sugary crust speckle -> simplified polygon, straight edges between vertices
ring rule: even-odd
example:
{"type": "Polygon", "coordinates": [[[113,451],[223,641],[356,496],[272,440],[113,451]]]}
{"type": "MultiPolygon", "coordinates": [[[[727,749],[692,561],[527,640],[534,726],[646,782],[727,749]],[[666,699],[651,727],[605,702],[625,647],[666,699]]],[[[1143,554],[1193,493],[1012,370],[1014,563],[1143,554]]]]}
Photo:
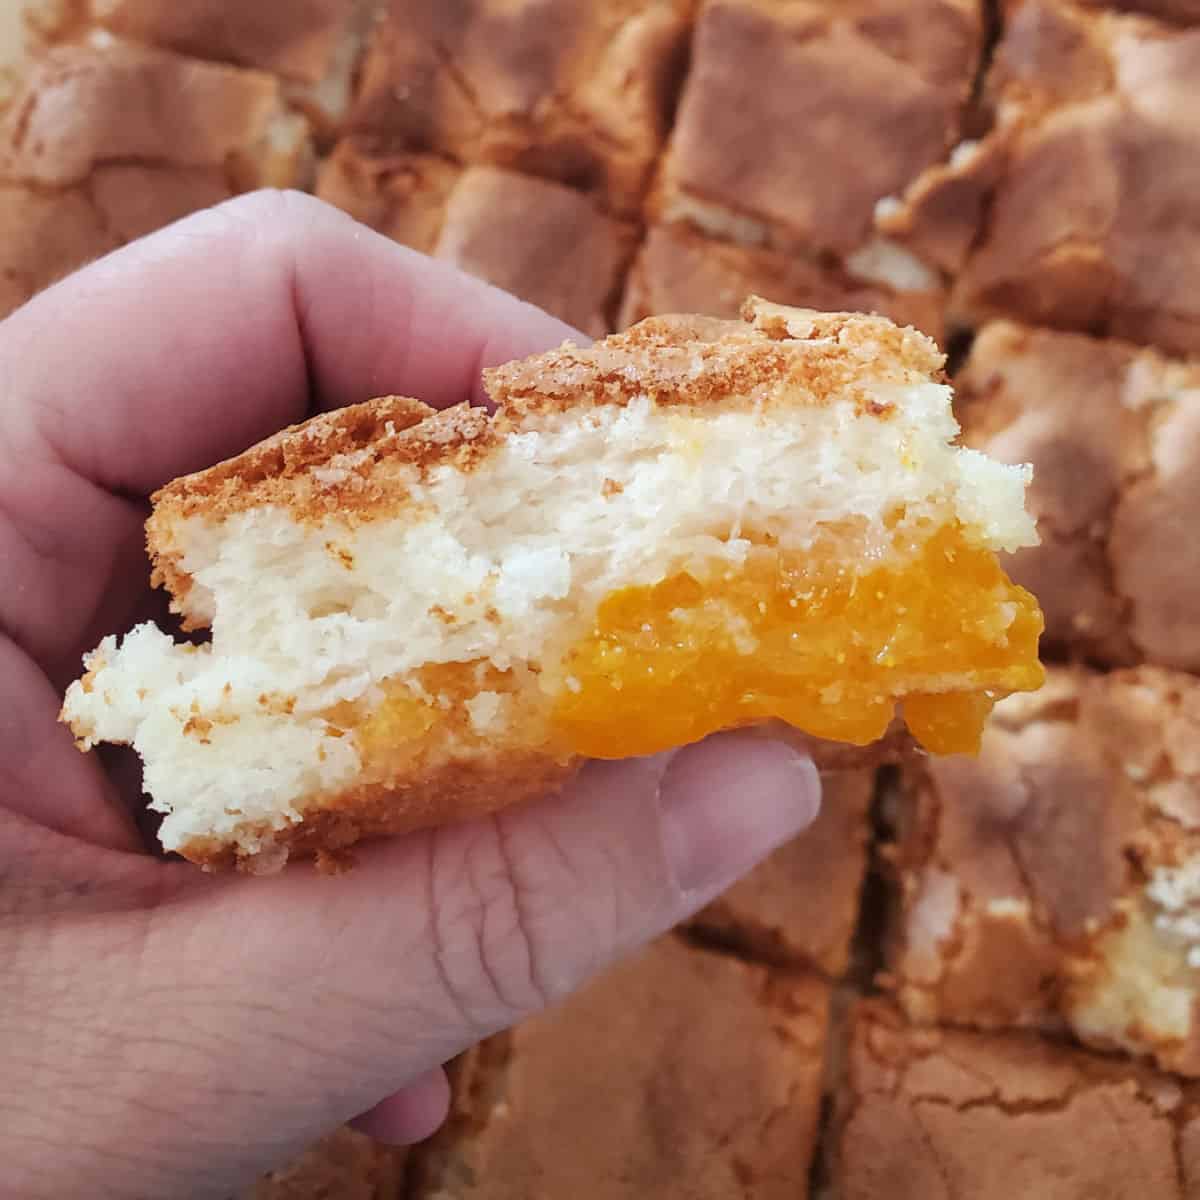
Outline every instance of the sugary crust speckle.
{"type": "Polygon", "coordinates": [[[945,359],[928,337],[880,317],[787,308],[753,297],[743,305],[741,322],[688,314],[652,317],[586,350],[570,346],[484,372],[489,392],[505,411],[560,410],[578,403],[623,404],[648,393],[659,405],[721,406],[755,405],[782,384],[794,384],[796,391],[772,397],[780,402],[825,405],[837,397],[861,398],[860,415],[877,415],[866,401],[864,383],[921,383],[940,370],[945,359]]]}
{"type": "Polygon", "coordinates": [[[154,564],[152,585],[165,587],[179,603],[190,591],[191,577],[178,566],[182,555],[176,536],[179,521],[199,514],[213,522],[261,505],[275,504],[287,507],[295,520],[316,522],[335,514],[348,521],[396,506],[406,492],[395,476],[406,467],[422,468],[439,461],[467,470],[493,434],[485,411],[462,405],[438,412],[418,400],[391,395],[323,414],[284,430],[235,457],[206,470],[176,479],[153,495],[154,510],[147,523],[147,542],[154,564]]]}

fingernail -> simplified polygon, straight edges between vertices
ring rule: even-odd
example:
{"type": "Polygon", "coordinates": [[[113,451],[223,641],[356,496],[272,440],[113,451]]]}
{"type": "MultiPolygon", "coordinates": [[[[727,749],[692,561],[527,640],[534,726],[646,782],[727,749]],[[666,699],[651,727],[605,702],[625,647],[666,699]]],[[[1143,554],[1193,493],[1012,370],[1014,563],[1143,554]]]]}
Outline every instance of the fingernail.
{"type": "Polygon", "coordinates": [[[716,894],[779,846],[808,827],[816,817],[820,803],[820,779],[810,757],[787,743],[754,735],[733,733],[720,735],[677,752],[666,766],[659,793],[665,853],[681,891],[716,894]]]}

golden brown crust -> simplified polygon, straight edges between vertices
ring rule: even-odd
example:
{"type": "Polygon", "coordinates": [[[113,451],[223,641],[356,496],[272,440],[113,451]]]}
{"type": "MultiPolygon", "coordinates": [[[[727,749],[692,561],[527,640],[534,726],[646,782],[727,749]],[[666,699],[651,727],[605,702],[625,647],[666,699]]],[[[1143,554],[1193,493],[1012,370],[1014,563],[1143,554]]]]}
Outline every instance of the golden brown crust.
{"type": "Polygon", "coordinates": [[[189,60],[171,53],[112,41],[57,45],[29,64],[0,123],[0,316],[99,255],[260,181],[259,166],[268,161],[285,174],[297,165],[304,150],[295,125],[292,151],[262,154],[260,142],[277,112],[278,86],[268,75],[189,60]]]}
{"type": "Polygon", "coordinates": [[[663,171],[660,218],[682,215],[681,203],[701,204],[759,227],[758,233],[781,247],[850,254],[870,236],[876,202],[901,192],[922,170],[940,161],[956,141],[982,31],[980,6],[961,0],[881,0],[827,4],[766,4],[751,0],[712,0],[700,10],[691,65],[663,171]]]}
{"type": "Polygon", "coordinates": [[[893,867],[898,891],[887,981],[912,1020],[986,1027],[1069,1028],[1089,1043],[1150,1054],[1163,1068],[1200,1077],[1200,982],[1187,957],[1196,944],[1178,910],[1152,900],[1147,885],[1157,867],[1200,863],[1200,683],[1188,674],[1143,667],[1106,674],[1053,669],[1042,692],[1008,699],[997,708],[978,758],[930,759],[906,767],[903,792],[895,804],[896,840],[885,852],[893,867]]]}
{"type": "MultiPolygon", "coordinates": [[[[1184,25],[1194,25],[1200,22],[1200,0],[1080,0],[1087,7],[1137,11],[1169,21],[1184,25]]],[[[1010,5],[1013,0],[1006,0],[1010,5]]]]}
{"type": "Polygon", "coordinates": [[[691,315],[654,316],[586,350],[570,346],[485,371],[488,390],[504,411],[562,410],[580,403],[623,404],[649,394],[658,405],[685,405],[697,408],[755,404],[780,385],[794,384],[797,390],[779,398],[783,402],[820,406],[846,396],[863,398],[862,416],[875,412],[865,399],[861,382],[918,383],[940,370],[944,358],[928,338],[880,317],[790,309],[753,297],[743,305],[741,322],[691,315]]]}
{"type": "Polygon", "coordinates": [[[524,1200],[568,1196],[668,1200],[794,1199],[802,1195],[818,1131],[831,989],[826,982],[802,973],[773,972],[693,947],[668,934],[552,1009],[469,1051],[453,1070],[454,1096],[447,1125],[414,1159],[410,1194],[423,1200],[524,1200]]]}
{"type": "Polygon", "coordinates": [[[217,168],[184,168],[135,165],[108,165],[95,168],[84,182],[71,187],[47,189],[34,185],[0,183],[0,318],[44,288],[110,250],[200,208],[221,201],[230,195],[223,171],[217,168]]]}
{"type": "Polygon", "coordinates": [[[289,0],[282,4],[242,3],[237,0],[90,0],[93,18],[114,33],[165,47],[197,58],[236,63],[308,81],[316,81],[327,67],[338,34],[350,12],[352,0],[289,0]]]}
{"type": "Polygon", "coordinates": [[[553,793],[571,778],[581,764],[562,761],[536,751],[500,752],[487,757],[447,763],[400,786],[367,785],[353,788],[305,813],[303,823],[280,831],[248,829],[246,833],[259,833],[266,841],[260,853],[242,856],[233,845],[210,838],[196,838],[179,846],[179,852],[189,860],[211,870],[240,866],[252,873],[266,873],[280,868],[287,859],[317,857],[319,866],[337,869],[347,848],[365,838],[406,833],[422,828],[468,820],[516,804],[553,793]]]}
{"type": "Polygon", "coordinates": [[[154,564],[152,585],[165,587],[180,602],[191,587],[190,577],[178,567],[181,552],[174,542],[177,521],[198,514],[217,521],[266,503],[285,505],[296,520],[315,522],[334,514],[347,521],[381,507],[395,508],[404,494],[395,477],[407,467],[422,468],[436,462],[451,462],[466,470],[492,434],[486,412],[463,405],[437,412],[418,400],[393,395],[326,413],[277,433],[238,456],[213,467],[172,481],[153,496],[154,509],[147,523],[147,542],[154,564]]]}
{"type": "Polygon", "coordinates": [[[299,1157],[261,1177],[251,1188],[238,1194],[236,1200],[392,1200],[401,1194],[408,1148],[388,1146],[348,1127],[340,1128],[306,1149],[299,1157]]]}
{"type": "MultiPolygon", "coordinates": [[[[386,449],[389,457],[400,455],[412,460],[430,446],[438,444],[430,438],[401,440],[400,436],[427,421],[434,420],[438,429],[453,430],[464,413],[460,407],[438,413],[423,402],[408,397],[388,396],[319,415],[285,429],[250,448],[242,454],[199,472],[178,478],[157,491],[152,498],[156,508],[174,509],[173,515],[186,516],[201,510],[217,519],[242,508],[273,502],[295,502],[295,488],[303,485],[312,470],[346,456],[366,452],[357,474],[364,478],[386,449]]],[[[335,490],[326,508],[333,512],[341,501],[335,490]]]]}
{"type": "Polygon", "coordinates": [[[1041,545],[1021,551],[1010,559],[1012,576],[1038,596],[1046,617],[1045,652],[1113,666],[1148,661],[1188,669],[1200,668],[1200,549],[1181,515],[1200,505],[1200,488],[1193,465],[1200,447],[1200,363],[1175,361],[1125,343],[995,321],[980,331],[957,381],[956,406],[967,443],[1004,462],[1033,464],[1034,476],[1027,502],[1040,527],[1041,545]]]}
{"type": "MultiPolygon", "coordinates": [[[[256,874],[278,869],[287,859],[316,857],[322,869],[339,869],[345,849],[364,839],[473,819],[512,805],[552,794],[567,783],[582,766],[582,760],[564,760],[536,750],[498,751],[490,755],[444,764],[399,786],[371,785],[356,787],[323,802],[320,808],[306,812],[303,823],[275,833],[267,827],[245,831],[266,839],[262,852],[244,856],[226,842],[200,837],[183,844],[178,851],[189,860],[213,871],[238,866],[256,874]]],[[[881,740],[863,748],[814,738],[783,726],[758,727],[753,733],[786,738],[810,754],[820,770],[831,777],[833,788],[861,789],[862,773],[878,766],[918,758],[922,753],[898,720],[881,740]],[[849,776],[844,786],[839,778],[844,773],[849,776]]]]}
{"type": "Polygon", "coordinates": [[[636,239],[633,225],[607,216],[589,195],[558,183],[493,166],[462,167],[426,152],[371,156],[359,138],[345,138],[322,167],[317,194],[389,237],[448,262],[552,314],[592,337],[611,332],[617,293],[636,239]]]}
{"type": "Polygon", "coordinates": [[[232,156],[252,151],[279,105],[278,83],[268,75],[189,59],[168,52],[116,42],[107,45],[75,44],[55,47],[34,64],[0,124],[0,173],[4,178],[54,187],[82,182],[96,166],[118,162],[183,167],[224,167],[232,156]]]}
{"type": "Polygon", "coordinates": [[[858,918],[858,901],[866,867],[870,834],[869,809],[874,791],[875,771],[868,769],[823,772],[821,809],[813,825],[777,851],[688,922],[688,928],[737,951],[742,957],[788,968],[814,969],[831,980],[840,978],[848,965],[853,932],[858,918]]]}
{"type": "Polygon", "coordinates": [[[443,222],[447,201],[463,171],[461,167],[437,155],[422,153],[370,155],[354,137],[341,140],[320,168],[316,189],[318,197],[342,209],[363,223],[397,241],[428,254],[434,250],[443,222]]]}
{"type": "Polygon", "coordinates": [[[1059,0],[1028,0],[1014,8],[998,47],[988,89],[1001,122],[996,136],[1005,139],[1006,166],[986,208],[986,219],[957,284],[953,304],[959,318],[973,325],[990,316],[1011,315],[1027,322],[1125,338],[1182,353],[1200,352],[1200,303],[1194,279],[1200,266],[1200,227],[1195,218],[1193,164],[1200,153],[1200,137],[1195,120],[1195,80],[1200,72],[1200,31],[1176,29],[1140,16],[1085,11],[1059,0]]]}
{"type": "Polygon", "coordinates": [[[35,294],[83,264],[115,248],[118,243],[85,192],[80,189],[47,191],[21,185],[0,184],[0,318],[17,308],[35,294]]]}
{"type": "Polygon", "coordinates": [[[604,215],[591,197],[563,185],[495,167],[472,167],[464,171],[448,200],[435,255],[539,307],[595,338],[611,331],[616,295],[635,240],[633,226],[604,215]]]}
{"type": "Polygon", "coordinates": [[[891,198],[875,210],[876,230],[952,278],[961,271],[984,222],[986,205],[1005,168],[1007,139],[996,135],[974,145],[962,144],[947,162],[936,163],[917,176],[900,197],[891,198]]]}
{"type": "Polygon", "coordinates": [[[1196,1089],[1132,1063],[1089,1054],[1052,1039],[1026,1034],[980,1035],[948,1030],[914,1030],[886,1005],[872,1001],[856,1005],[852,1015],[846,1074],[831,1146],[833,1192],[844,1200],[928,1200],[932,1197],[969,1196],[976,1200],[1006,1200],[1014,1195],[1069,1198],[1139,1196],[1178,1200],[1196,1194],[1196,1163],[1178,1151],[1196,1117],[1196,1089]]]}
{"type": "Polygon", "coordinates": [[[551,5],[482,0],[447,5],[443,0],[420,0],[396,6],[376,31],[364,64],[357,100],[350,115],[349,128],[382,152],[433,151],[467,163],[487,163],[557,180],[596,195],[609,212],[635,214],[653,161],[665,132],[673,89],[686,42],[690,0],[559,0],[551,5]]]}
{"type": "Polygon", "coordinates": [[[325,414],[285,430],[227,462],[172,482],[156,493],[147,531],[156,585],[165,585],[179,602],[191,584],[180,568],[175,535],[179,520],[196,515],[215,522],[266,503],[286,506],[295,520],[316,522],[335,514],[342,520],[366,519],[376,512],[394,513],[403,501],[413,469],[420,473],[436,465],[471,471],[509,431],[535,429],[539,415],[594,405],[622,405],[647,394],[659,405],[758,408],[772,390],[791,383],[795,390],[774,394],[777,403],[824,405],[837,398],[857,399],[862,417],[883,419],[889,411],[865,390],[863,382],[922,383],[942,368],[943,356],[925,336],[880,317],[788,309],[754,298],[746,302],[741,322],[693,316],[658,316],[585,349],[567,343],[554,351],[484,372],[485,382],[498,410],[493,414],[463,405],[437,412],[414,400],[389,396],[325,414]]]}

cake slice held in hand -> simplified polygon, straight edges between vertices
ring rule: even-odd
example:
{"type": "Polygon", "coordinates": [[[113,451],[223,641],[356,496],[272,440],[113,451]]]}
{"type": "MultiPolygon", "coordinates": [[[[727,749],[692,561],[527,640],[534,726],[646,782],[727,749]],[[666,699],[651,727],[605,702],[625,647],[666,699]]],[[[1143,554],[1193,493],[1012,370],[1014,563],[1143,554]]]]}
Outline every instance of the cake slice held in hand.
{"type": "Polygon", "coordinates": [[[561,349],[486,373],[496,413],[463,406],[438,413],[413,400],[388,397],[321,416],[157,493],[147,532],[155,573],[188,627],[212,629],[205,645],[180,644],[152,624],[101,642],[68,692],[63,714],[84,749],[102,741],[132,744],[141,755],[164,846],[203,864],[276,868],[291,853],[331,853],[366,835],[441,823],[523,800],[559,785],[582,759],[653,754],[729,727],[784,722],[833,755],[883,738],[900,711],[914,737],[935,753],[973,750],[994,698],[1040,685],[1040,613],[1032,596],[1007,580],[995,557],[1037,540],[1023,501],[1028,473],[959,446],[940,354],[926,337],[877,317],[809,312],[750,300],[741,322],[692,317],[655,317],[587,349],[561,349]]]}

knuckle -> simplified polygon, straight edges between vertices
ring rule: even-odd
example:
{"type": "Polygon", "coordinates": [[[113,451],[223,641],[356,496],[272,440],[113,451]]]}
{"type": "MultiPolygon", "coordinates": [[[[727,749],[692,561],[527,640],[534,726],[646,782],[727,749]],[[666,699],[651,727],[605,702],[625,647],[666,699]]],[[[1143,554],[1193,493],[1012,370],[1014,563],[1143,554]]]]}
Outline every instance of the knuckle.
{"type": "Polygon", "coordinates": [[[309,233],[339,216],[331,207],[314,197],[297,191],[268,188],[238,195],[184,220],[184,227],[190,222],[197,231],[243,239],[275,247],[283,245],[300,233],[309,233]]]}
{"type": "Polygon", "coordinates": [[[293,219],[296,215],[310,215],[325,211],[325,206],[313,197],[298,191],[274,188],[264,188],[236,196],[218,206],[223,213],[236,216],[240,219],[261,223],[269,228],[293,219]]]}
{"type": "Polygon", "coordinates": [[[467,1026],[483,1031],[507,1025],[523,1014],[545,1007],[554,998],[543,984],[541,966],[547,947],[537,914],[545,904],[510,853],[502,818],[494,817],[459,829],[437,831],[432,838],[429,865],[431,930],[438,977],[450,1005],[467,1026]]]}

